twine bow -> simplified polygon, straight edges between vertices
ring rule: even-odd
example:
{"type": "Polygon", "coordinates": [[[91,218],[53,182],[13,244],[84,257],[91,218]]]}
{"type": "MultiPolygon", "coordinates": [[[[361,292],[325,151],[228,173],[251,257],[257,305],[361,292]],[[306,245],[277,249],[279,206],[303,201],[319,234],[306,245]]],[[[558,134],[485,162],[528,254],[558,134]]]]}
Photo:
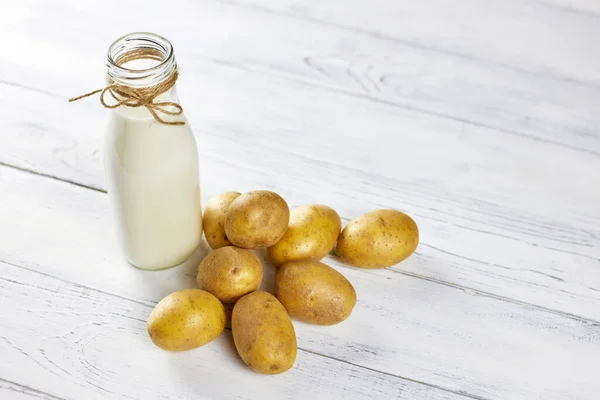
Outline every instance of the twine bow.
{"type": "MultiPolygon", "coordinates": [[[[176,68],[170,76],[155,86],[136,88],[118,84],[107,77],[108,84],[104,88],[95,90],[77,97],[70,98],[69,102],[75,101],[100,93],[100,102],[106,108],[113,109],[121,106],[136,107],[145,107],[157,122],[168,125],[184,125],[185,121],[167,121],[162,118],[159,113],[172,116],[178,116],[183,113],[183,109],[178,103],[172,102],[154,102],[155,98],[173,87],[178,78],[178,73],[176,68]],[[105,96],[108,92],[117,103],[112,104],[106,103],[105,96]]],[[[153,59],[161,61],[160,53],[153,49],[137,49],[121,55],[115,62],[119,65],[129,61],[142,58],[153,59]]]]}

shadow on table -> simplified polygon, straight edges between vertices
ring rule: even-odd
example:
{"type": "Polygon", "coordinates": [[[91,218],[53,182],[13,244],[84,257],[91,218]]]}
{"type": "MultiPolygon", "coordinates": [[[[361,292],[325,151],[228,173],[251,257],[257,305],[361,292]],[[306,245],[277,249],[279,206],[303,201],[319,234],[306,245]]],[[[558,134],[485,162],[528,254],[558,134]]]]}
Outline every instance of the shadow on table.
{"type": "Polygon", "coordinates": [[[175,291],[184,289],[197,288],[196,277],[198,265],[201,261],[211,250],[207,243],[203,240],[198,248],[194,252],[189,259],[175,267],[157,271],[149,271],[139,270],[140,280],[140,285],[146,285],[153,295],[153,297],[158,300],[175,291]]]}

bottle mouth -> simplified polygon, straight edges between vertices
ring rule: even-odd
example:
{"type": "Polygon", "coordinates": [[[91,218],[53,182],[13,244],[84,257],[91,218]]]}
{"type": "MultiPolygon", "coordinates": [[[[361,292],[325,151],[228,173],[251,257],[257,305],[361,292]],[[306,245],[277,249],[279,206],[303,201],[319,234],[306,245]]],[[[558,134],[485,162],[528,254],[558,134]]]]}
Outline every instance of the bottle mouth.
{"type": "Polygon", "coordinates": [[[117,84],[134,87],[145,87],[155,85],[163,81],[176,71],[177,67],[172,44],[165,38],[157,34],[146,32],[134,32],[123,36],[114,41],[109,47],[106,58],[107,76],[117,84]],[[131,61],[142,59],[154,60],[158,63],[151,66],[138,68],[124,65],[131,61]]]}

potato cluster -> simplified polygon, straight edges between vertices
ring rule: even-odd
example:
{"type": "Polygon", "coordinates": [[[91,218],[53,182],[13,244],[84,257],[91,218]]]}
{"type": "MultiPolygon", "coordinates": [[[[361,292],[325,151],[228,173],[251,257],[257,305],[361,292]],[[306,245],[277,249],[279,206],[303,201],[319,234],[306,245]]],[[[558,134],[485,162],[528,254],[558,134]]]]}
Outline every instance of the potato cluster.
{"type": "Polygon", "coordinates": [[[296,334],[290,317],[308,323],[323,325],[337,324],[349,317],[356,303],[356,292],[352,284],[338,271],[320,261],[335,248],[336,256],[345,263],[359,268],[382,268],[391,266],[405,259],[416,250],[419,239],[418,229],[414,220],[404,213],[393,210],[376,210],[358,217],[341,230],[341,220],[336,211],[325,205],[304,205],[290,211],[284,199],[274,192],[261,190],[246,193],[226,192],[214,197],[207,202],[203,218],[203,227],[206,240],[213,250],[202,260],[197,271],[198,289],[180,290],[169,295],[158,303],[148,319],[148,332],[153,342],[163,349],[175,351],[192,349],[204,345],[218,336],[226,326],[227,314],[226,309],[231,310],[231,326],[234,343],[241,358],[252,370],[266,374],[279,374],[293,367],[297,351],[296,334]],[[274,295],[258,290],[263,279],[263,266],[254,251],[264,251],[270,263],[276,268],[274,295]]]}

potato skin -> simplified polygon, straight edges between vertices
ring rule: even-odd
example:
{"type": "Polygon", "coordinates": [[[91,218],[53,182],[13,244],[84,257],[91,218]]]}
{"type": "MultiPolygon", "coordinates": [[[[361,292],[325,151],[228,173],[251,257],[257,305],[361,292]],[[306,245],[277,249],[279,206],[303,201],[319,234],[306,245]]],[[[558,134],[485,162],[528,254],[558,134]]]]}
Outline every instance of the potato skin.
{"type": "Polygon", "coordinates": [[[336,249],[337,256],[344,262],[351,265],[364,268],[385,268],[401,262],[414,252],[418,245],[419,239],[418,227],[413,219],[404,213],[394,210],[376,210],[362,215],[349,223],[340,234],[336,249]]]}
{"type": "Polygon", "coordinates": [[[289,222],[289,208],[284,199],[276,193],[269,191],[259,190],[245,193],[234,200],[228,208],[226,213],[225,228],[226,236],[235,246],[250,249],[269,247],[276,243],[284,234],[289,222]]]}
{"type": "Polygon", "coordinates": [[[203,217],[203,228],[206,239],[212,250],[231,245],[231,243],[227,238],[224,227],[226,216],[226,211],[229,206],[242,193],[234,192],[225,192],[209,199],[205,206],[203,217]]]}
{"type": "Polygon", "coordinates": [[[203,345],[213,340],[223,331],[225,324],[225,314],[223,306],[217,298],[208,292],[197,289],[187,289],[178,291],[170,294],[161,300],[152,311],[147,322],[147,330],[153,343],[163,349],[173,351],[189,350],[203,345]]]}
{"type": "Polygon", "coordinates": [[[208,291],[219,299],[222,303],[232,303],[250,292],[254,291],[259,287],[263,277],[263,272],[261,263],[257,256],[249,250],[239,248],[232,246],[226,246],[210,252],[201,262],[198,267],[197,276],[197,282],[200,289],[208,291]]]}
{"type": "Polygon", "coordinates": [[[285,308],[291,317],[305,322],[322,325],[333,325],[345,320],[351,313],[356,303],[356,292],[351,283],[341,274],[330,266],[320,262],[302,260],[304,261],[294,261],[283,264],[277,271],[275,281],[275,295],[285,308]]]}
{"type": "Polygon", "coordinates": [[[284,308],[275,297],[266,292],[257,291],[249,294],[241,298],[234,306],[232,317],[232,330],[235,346],[242,360],[254,371],[265,374],[278,374],[286,371],[292,367],[296,359],[297,345],[295,331],[289,316],[284,308]]]}
{"type": "Polygon", "coordinates": [[[277,267],[288,261],[300,260],[304,259],[318,261],[327,255],[334,247],[341,230],[341,221],[339,215],[330,207],[323,205],[312,205],[301,206],[293,210],[290,215],[290,224],[281,239],[274,245],[268,248],[268,257],[271,263],[277,267]]]}

